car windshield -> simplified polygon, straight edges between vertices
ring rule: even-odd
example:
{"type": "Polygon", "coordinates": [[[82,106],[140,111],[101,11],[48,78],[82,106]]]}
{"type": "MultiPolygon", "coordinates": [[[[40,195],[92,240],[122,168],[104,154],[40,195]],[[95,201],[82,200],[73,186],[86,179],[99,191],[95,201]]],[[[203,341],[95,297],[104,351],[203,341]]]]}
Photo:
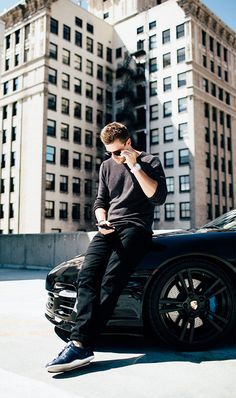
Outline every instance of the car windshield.
{"type": "Polygon", "coordinates": [[[217,229],[232,230],[236,230],[236,209],[235,209],[222,215],[208,223],[204,225],[201,229],[217,229]]]}

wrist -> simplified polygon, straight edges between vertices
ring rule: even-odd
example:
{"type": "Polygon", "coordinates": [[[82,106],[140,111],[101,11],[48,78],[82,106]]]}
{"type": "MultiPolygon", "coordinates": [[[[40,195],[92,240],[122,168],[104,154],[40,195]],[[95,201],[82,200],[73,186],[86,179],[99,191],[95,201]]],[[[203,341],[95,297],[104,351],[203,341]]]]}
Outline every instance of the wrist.
{"type": "Polygon", "coordinates": [[[131,169],[130,167],[130,171],[134,174],[142,169],[141,168],[141,167],[139,163],[135,163],[132,167],[131,169]]]}

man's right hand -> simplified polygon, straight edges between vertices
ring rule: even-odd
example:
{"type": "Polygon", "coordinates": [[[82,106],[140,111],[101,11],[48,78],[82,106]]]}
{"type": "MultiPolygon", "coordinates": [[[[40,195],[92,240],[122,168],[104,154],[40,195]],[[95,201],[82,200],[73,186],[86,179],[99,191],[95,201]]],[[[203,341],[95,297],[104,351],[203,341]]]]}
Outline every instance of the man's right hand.
{"type": "Polygon", "coordinates": [[[98,227],[99,232],[100,232],[105,235],[107,234],[114,233],[115,229],[114,225],[113,227],[112,225],[109,221],[105,220],[106,221],[101,221],[95,225],[99,226],[98,227]]]}

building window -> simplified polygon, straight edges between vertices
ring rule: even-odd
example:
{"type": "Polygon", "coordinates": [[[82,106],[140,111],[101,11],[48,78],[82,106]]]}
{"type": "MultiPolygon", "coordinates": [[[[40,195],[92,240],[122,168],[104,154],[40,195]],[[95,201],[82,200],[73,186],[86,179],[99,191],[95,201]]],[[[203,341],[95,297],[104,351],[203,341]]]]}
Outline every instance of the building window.
{"type": "Polygon", "coordinates": [[[103,44],[98,42],[97,45],[97,56],[101,58],[103,58],[103,44]]]}
{"type": "Polygon", "coordinates": [[[190,179],[189,175],[183,175],[179,176],[179,191],[182,192],[189,192],[190,190],[190,179]]]}
{"type": "Polygon", "coordinates": [[[1,167],[2,169],[5,168],[6,164],[6,155],[4,154],[2,154],[1,161],[1,167]]]}
{"type": "Polygon", "coordinates": [[[57,103],[57,99],[56,95],[49,93],[48,96],[48,109],[56,111],[57,103]]]}
{"type": "Polygon", "coordinates": [[[80,218],[80,204],[76,203],[73,203],[72,206],[72,219],[75,220],[79,220],[80,218]]]}
{"type": "Polygon", "coordinates": [[[50,18],[50,32],[54,34],[58,35],[58,21],[56,19],[52,18],[50,18]]]}
{"type": "Polygon", "coordinates": [[[14,218],[14,204],[12,203],[10,203],[9,212],[9,218],[14,218]]]}
{"type": "Polygon", "coordinates": [[[202,57],[202,63],[205,68],[207,68],[207,58],[204,54],[202,57]]]}
{"type": "Polygon", "coordinates": [[[82,47],[82,33],[77,31],[75,31],[75,45],[80,46],[78,47],[82,47]]]}
{"type": "Polygon", "coordinates": [[[68,140],[69,138],[69,125],[64,123],[62,123],[61,126],[61,139],[68,140]]]}
{"type": "Polygon", "coordinates": [[[2,129],[2,144],[5,144],[7,140],[7,136],[5,128],[3,131],[2,129]]]}
{"type": "Polygon", "coordinates": [[[143,33],[144,31],[144,27],[142,26],[140,27],[138,27],[137,30],[137,34],[143,33]]]}
{"type": "Polygon", "coordinates": [[[166,203],[165,206],[165,220],[167,221],[171,221],[175,219],[175,204],[173,203],[166,203]]]}
{"type": "Polygon", "coordinates": [[[113,76],[113,71],[111,69],[107,68],[106,69],[106,83],[111,86],[112,86],[113,76]]]}
{"type": "Polygon", "coordinates": [[[19,77],[13,79],[13,91],[17,91],[18,87],[19,79],[17,78],[19,77]]]}
{"type": "Polygon", "coordinates": [[[170,193],[174,193],[174,177],[166,177],[167,192],[170,193]]]}
{"type": "Polygon", "coordinates": [[[209,84],[208,79],[203,78],[203,89],[205,92],[209,92],[209,84]]]}
{"type": "Polygon", "coordinates": [[[66,65],[70,65],[70,51],[63,48],[62,51],[62,63],[66,65]]]}
{"type": "Polygon", "coordinates": [[[81,153],[75,152],[73,152],[73,168],[77,168],[80,169],[81,167],[81,153]]]}
{"type": "Polygon", "coordinates": [[[53,59],[57,60],[58,56],[58,46],[55,44],[51,42],[49,44],[49,57],[53,59]]]}
{"type": "Polygon", "coordinates": [[[155,49],[157,46],[157,39],[156,34],[149,37],[149,50],[155,49]]]}
{"type": "Polygon", "coordinates": [[[180,48],[182,49],[178,49],[177,52],[177,63],[180,63],[185,61],[185,48],[180,48]]]}
{"type": "Polygon", "coordinates": [[[60,164],[63,166],[68,166],[69,164],[69,151],[66,149],[61,148],[60,151],[60,164]]]}
{"type": "Polygon", "coordinates": [[[122,47],[120,47],[116,49],[116,59],[119,58],[123,57],[122,56],[122,47]]]}
{"type": "Polygon", "coordinates": [[[6,105],[4,106],[3,107],[3,120],[7,119],[8,111],[8,106],[6,105]]]}
{"type": "Polygon", "coordinates": [[[96,122],[98,126],[102,126],[103,124],[103,111],[98,109],[97,111],[96,122]]]}
{"type": "Polygon", "coordinates": [[[99,87],[97,87],[97,94],[96,98],[99,103],[103,103],[103,89],[99,87]]]}
{"type": "Polygon", "coordinates": [[[163,105],[163,117],[168,117],[172,116],[172,101],[167,101],[169,102],[165,102],[163,105]]]}
{"type": "Polygon", "coordinates": [[[12,107],[12,116],[16,116],[17,114],[17,102],[13,102],[12,107]]]}
{"type": "Polygon", "coordinates": [[[11,36],[9,35],[7,35],[5,39],[6,47],[6,49],[9,49],[11,44],[11,36]]]}
{"type": "Polygon", "coordinates": [[[174,167],[174,152],[172,151],[166,151],[168,152],[164,152],[164,167],[167,168],[174,167]]]}
{"type": "Polygon", "coordinates": [[[11,132],[11,140],[14,141],[16,140],[16,126],[13,126],[11,132]]]}
{"type": "Polygon", "coordinates": [[[160,221],[160,206],[155,206],[154,211],[154,221],[160,221]]]}
{"type": "Polygon", "coordinates": [[[159,144],[159,129],[155,128],[157,129],[152,129],[150,132],[150,143],[151,145],[155,145],[159,144]]]}
{"type": "Polygon", "coordinates": [[[176,27],[176,37],[177,39],[185,36],[185,24],[184,23],[177,26],[176,27]]]}
{"type": "Polygon", "coordinates": [[[180,205],[180,219],[190,219],[190,202],[182,202],[178,205],[180,205]]]}
{"type": "Polygon", "coordinates": [[[84,192],[86,196],[91,196],[92,194],[92,180],[88,179],[85,179],[84,184],[84,192]]]}
{"type": "Polygon", "coordinates": [[[92,123],[93,121],[93,108],[88,106],[86,106],[85,113],[85,117],[86,121],[92,123]]]}
{"type": "Polygon", "coordinates": [[[82,109],[81,103],[75,102],[74,103],[74,117],[80,119],[81,119],[82,113],[81,109],[82,109]]]}
{"type": "Polygon", "coordinates": [[[165,43],[170,42],[170,29],[168,29],[162,32],[162,44],[167,44],[165,43]]]}
{"type": "Polygon", "coordinates": [[[64,73],[62,73],[62,88],[69,90],[70,88],[70,76],[68,74],[64,73]]]}
{"type": "Polygon", "coordinates": [[[73,137],[73,139],[74,143],[81,144],[81,128],[74,126],[73,137]]]}
{"type": "Polygon", "coordinates": [[[171,66],[171,53],[165,53],[167,54],[163,54],[163,68],[165,68],[169,66],[171,66]]]}
{"type": "Polygon", "coordinates": [[[178,111],[179,113],[187,111],[187,98],[185,97],[183,98],[179,98],[178,101],[178,111]]]}
{"type": "Polygon", "coordinates": [[[156,72],[157,70],[157,61],[156,56],[155,58],[151,58],[149,61],[149,73],[156,72]]]}
{"type": "Polygon", "coordinates": [[[177,81],[178,87],[186,86],[187,83],[186,78],[187,75],[185,71],[184,73],[181,73],[177,75],[177,81]]]}
{"type": "Polygon", "coordinates": [[[189,163],[189,150],[187,149],[180,149],[179,152],[179,163],[180,167],[182,165],[188,165],[189,163]]]}
{"type": "Polygon", "coordinates": [[[90,221],[92,217],[91,205],[89,204],[85,204],[84,209],[84,220],[86,221],[90,221]]]}
{"type": "Polygon", "coordinates": [[[171,76],[164,78],[163,81],[163,88],[164,92],[167,91],[171,90],[172,86],[171,81],[171,76]]]}
{"type": "Polygon", "coordinates": [[[149,30],[151,30],[155,28],[156,26],[156,21],[152,21],[150,22],[149,23],[149,30]]]}
{"type": "Polygon", "coordinates": [[[211,52],[214,52],[214,41],[213,37],[209,36],[209,47],[211,52]]]}
{"type": "Polygon", "coordinates": [[[86,83],[86,97],[92,99],[93,99],[93,85],[89,83],[86,83]]]}
{"type": "Polygon", "coordinates": [[[74,92],[78,94],[81,94],[82,90],[82,83],[81,79],[75,78],[74,79],[74,92]]]}
{"type": "Polygon", "coordinates": [[[54,68],[49,68],[48,71],[48,81],[52,84],[56,85],[57,83],[57,70],[53,69],[54,68]]]}
{"type": "Polygon", "coordinates": [[[168,142],[173,141],[174,136],[173,131],[173,126],[171,125],[167,126],[165,126],[164,129],[164,142],[168,142]]]}
{"type": "Polygon", "coordinates": [[[15,58],[13,59],[15,59],[14,64],[14,66],[18,66],[19,64],[19,54],[15,54],[15,58]]]}
{"type": "Polygon", "coordinates": [[[91,155],[89,155],[85,154],[85,159],[84,166],[85,170],[90,171],[92,170],[92,161],[93,159],[91,155]]]}
{"type": "Polygon", "coordinates": [[[88,23],[87,24],[87,32],[88,32],[92,34],[94,33],[94,28],[92,24],[88,23]]]}
{"type": "Polygon", "coordinates": [[[75,61],[73,62],[75,62],[74,66],[76,70],[81,71],[82,71],[82,57],[80,55],[76,54],[74,55],[75,59],[74,57],[75,61]]]}
{"type": "Polygon", "coordinates": [[[72,183],[72,188],[73,194],[79,195],[80,193],[80,178],[74,177],[73,176],[72,183]]]}
{"type": "Polygon", "coordinates": [[[106,58],[107,62],[113,63],[112,62],[112,49],[108,47],[107,46],[106,58]]]}
{"type": "Polygon", "coordinates": [[[45,201],[45,218],[54,218],[55,210],[55,205],[54,201],[45,201]]]}
{"type": "Polygon", "coordinates": [[[15,190],[15,178],[14,177],[10,177],[10,192],[14,192],[15,190]]]}
{"type": "Polygon", "coordinates": [[[45,189],[48,190],[54,191],[55,189],[55,174],[50,173],[46,173],[46,184],[45,189]]]}
{"type": "Polygon", "coordinates": [[[202,44],[205,48],[206,44],[206,33],[203,29],[202,31],[202,44]]]}
{"type": "Polygon", "coordinates": [[[59,213],[59,219],[67,219],[68,217],[68,203],[64,202],[60,202],[59,213]]]}
{"type": "Polygon", "coordinates": [[[76,26],[80,27],[81,29],[83,26],[83,22],[81,18],[77,17],[75,17],[75,22],[76,26]]]}
{"type": "Polygon", "coordinates": [[[4,179],[0,179],[0,193],[4,193],[5,191],[5,180],[4,179]]]}
{"type": "Polygon", "coordinates": [[[101,80],[102,82],[103,80],[103,67],[101,65],[97,65],[97,79],[101,80]]]}
{"type": "Polygon", "coordinates": [[[64,24],[63,25],[63,39],[68,40],[66,41],[70,41],[71,39],[71,28],[68,26],[64,24]]]}
{"type": "Polygon", "coordinates": [[[150,82],[149,85],[149,90],[150,96],[156,96],[157,94],[157,81],[152,81],[154,82],[150,82]]]}
{"type": "Polygon", "coordinates": [[[93,39],[89,37],[87,37],[86,40],[86,48],[88,52],[93,53],[93,39]]]}
{"type": "Polygon", "coordinates": [[[16,153],[15,152],[11,152],[11,158],[10,165],[11,167],[15,166],[16,160],[16,153]]]}
{"type": "Polygon", "coordinates": [[[3,85],[3,95],[6,95],[8,93],[9,87],[9,82],[7,81],[8,82],[4,82],[3,85]]]}
{"type": "Polygon", "coordinates": [[[46,161],[47,163],[51,163],[55,164],[56,152],[56,148],[52,146],[47,145],[46,150],[46,161]]]}
{"type": "Polygon", "coordinates": [[[155,120],[159,118],[159,115],[158,104],[153,104],[155,105],[151,105],[150,108],[150,120],[155,120]]]}
{"type": "Polygon", "coordinates": [[[63,98],[61,100],[61,111],[64,115],[65,114],[69,115],[69,111],[70,103],[69,99],[63,98]]]}
{"type": "Polygon", "coordinates": [[[188,124],[186,123],[180,123],[178,126],[178,138],[181,139],[185,138],[188,134],[188,124]]]}
{"type": "Polygon", "coordinates": [[[47,122],[47,135],[50,136],[55,137],[56,135],[56,121],[54,120],[48,119],[47,122]]]}
{"type": "Polygon", "coordinates": [[[60,175],[60,192],[64,192],[64,193],[68,192],[68,176],[60,175]]]}
{"type": "Polygon", "coordinates": [[[86,130],[85,133],[85,145],[91,147],[93,144],[93,132],[88,130],[86,130]]]}
{"type": "Polygon", "coordinates": [[[89,60],[86,60],[86,73],[91,76],[93,76],[93,62],[89,60]]]}

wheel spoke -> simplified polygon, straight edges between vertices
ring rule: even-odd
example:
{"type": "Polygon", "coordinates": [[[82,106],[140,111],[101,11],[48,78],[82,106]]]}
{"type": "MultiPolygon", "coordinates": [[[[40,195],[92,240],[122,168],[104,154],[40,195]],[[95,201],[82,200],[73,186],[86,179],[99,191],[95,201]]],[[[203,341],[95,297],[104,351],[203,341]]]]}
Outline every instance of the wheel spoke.
{"type": "Polygon", "coordinates": [[[169,298],[165,299],[160,299],[159,302],[160,307],[159,309],[159,313],[161,314],[178,311],[182,310],[182,308],[183,302],[172,298],[169,298]]]}
{"type": "Polygon", "coordinates": [[[194,292],[194,288],[193,281],[191,274],[191,270],[190,272],[189,268],[187,272],[188,278],[190,289],[193,293],[194,292]]]}
{"type": "Polygon", "coordinates": [[[183,288],[188,295],[189,293],[188,288],[186,284],[185,280],[182,274],[182,272],[180,272],[177,274],[180,282],[183,288]]]}
{"type": "Polygon", "coordinates": [[[210,324],[211,323],[212,326],[214,326],[214,328],[218,330],[220,332],[224,331],[223,330],[223,327],[220,327],[216,322],[209,318],[207,318],[207,320],[210,324]]]}
{"type": "Polygon", "coordinates": [[[222,293],[222,292],[226,290],[226,286],[224,286],[222,287],[215,292],[213,293],[209,296],[208,297],[209,300],[210,298],[222,293]]]}
{"type": "Polygon", "coordinates": [[[193,341],[194,334],[195,328],[195,319],[191,319],[190,322],[190,330],[189,343],[191,344],[193,341]]]}
{"type": "Polygon", "coordinates": [[[213,282],[207,289],[205,292],[202,293],[207,296],[207,294],[212,292],[213,288],[219,283],[222,281],[218,278],[218,279],[213,282]]]}
{"type": "Polygon", "coordinates": [[[181,335],[180,336],[180,340],[183,341],[186,333],[188,324],[188,320],[184,319],[186,320],[183,320],[183,324],[184,322],[182,329],[181,335]]]}
{"type": "Polygon", "coordinates": [[[211,311],[209,311],[209,314],[213,317],[226,324],[228,323],[228,320],[225,318],[211,311]]]}

